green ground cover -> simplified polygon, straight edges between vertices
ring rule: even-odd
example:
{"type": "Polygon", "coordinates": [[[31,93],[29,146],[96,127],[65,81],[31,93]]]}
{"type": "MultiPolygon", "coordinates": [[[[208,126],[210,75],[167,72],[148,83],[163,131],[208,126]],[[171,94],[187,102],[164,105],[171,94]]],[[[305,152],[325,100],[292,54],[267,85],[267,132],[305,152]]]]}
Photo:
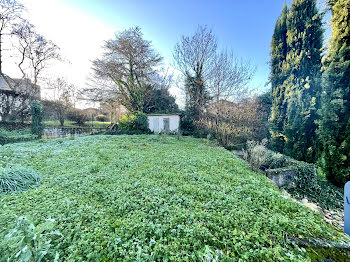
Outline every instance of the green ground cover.
{"type": "Polygon", "coordinates": [[[199,139],[167,137],[152,135],[130,136],[106,136],[101,135],[66,139],[56,139],[5,145],[0,148],[0,166],[21,165],[35,170],[41,177],[41,185],[37,188],[22,192],[0,194],[0,262],[6,260],[6,255],[16,253],[16,248],[1,241],[10,230],[15,227],[18,217],[25,216],[37,226],[55,220],[52,227],[61,233],[53,234],[50,248],[52,255],[59,254],[59,261],[213,261],[217,258],[223,261],[311,261],[305,249],[286,243],[286,237],[309,237],[331,239],[340,238],[342,234],[324,221],[320,215],[297,203],[283,197],[275,186],[262,174],[251,171],[249,165],[221,147],[211,146],[199,139]]]}

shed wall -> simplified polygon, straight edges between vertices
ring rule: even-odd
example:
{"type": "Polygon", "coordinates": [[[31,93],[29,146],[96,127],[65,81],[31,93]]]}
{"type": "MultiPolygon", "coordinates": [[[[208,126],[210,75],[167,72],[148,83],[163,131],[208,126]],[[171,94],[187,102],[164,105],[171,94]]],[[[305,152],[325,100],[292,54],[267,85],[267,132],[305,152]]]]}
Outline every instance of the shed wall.
{"type": "Polygon", "coordinates": [[[157,133],[164,132],[165,130],[164,121],[165,123],[164,119],[169,119],[169,131],[172,132],[178,132],[179,129],[180,119],[179,115],[163,115],[155,116],[149,115],[148,118],[149,127],[152,132],[157,133]]]}

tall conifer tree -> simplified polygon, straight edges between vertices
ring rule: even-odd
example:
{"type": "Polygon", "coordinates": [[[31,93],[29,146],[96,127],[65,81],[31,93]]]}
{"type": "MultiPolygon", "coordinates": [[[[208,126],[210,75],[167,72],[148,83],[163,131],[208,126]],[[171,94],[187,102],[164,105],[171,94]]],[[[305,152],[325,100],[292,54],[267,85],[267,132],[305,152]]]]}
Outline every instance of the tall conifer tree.
{"type": "Polygon", "coordinates": [[[271,110],[271,114],[269,120],[270,124],[271,142],[272,147],[276,150],[282,152],[284,146],[283,131],[283,125],[286,115],[286,106],[284,100],[284,93],[285,91],[283,83],[286,79],[285,64],[287,53],[287,18],[288,10],[286,2],[280,16],[277,20],[272,38],[271,45],[271,51],[270,55],[271,57],[270,66],[271,68],[270,79],[272,90],[272,97],[273,97],[271,110]]]}
{"type": "Polygon", "coordinates": [[[315,121],[317,116],[316,111],[319,105],[319,98],[321,91],[320,80],[321,56],[323,37],[322,20],[322,16],[318,11],[316,4],[316,0],[294,0],[290,8],[287,19],[287,46],[288,50],[286,58],[286,64],[287,78],[283,84],[285,88],[284,96],[284,100],[287,104],[286,113],[286,119],[284,123],[284,134],[285,142],[284,153],[297,159],[312,162],[315,156],[315,132],[317,127],[315,121]]]}
{"type": "Polygon", "coordinates": [[[332,29],[332,36],[328,53],[324,64],[325,66],[322,97],[322,106],[320,112],[320,118],[318,132],[318,136],[321,143],[323,153],[322,162],[323,168],[328,178],[336,185],[341,185],[350,180],[350,0],[334,0],[329,2],[332,13],[331,25],[332,29]]]}

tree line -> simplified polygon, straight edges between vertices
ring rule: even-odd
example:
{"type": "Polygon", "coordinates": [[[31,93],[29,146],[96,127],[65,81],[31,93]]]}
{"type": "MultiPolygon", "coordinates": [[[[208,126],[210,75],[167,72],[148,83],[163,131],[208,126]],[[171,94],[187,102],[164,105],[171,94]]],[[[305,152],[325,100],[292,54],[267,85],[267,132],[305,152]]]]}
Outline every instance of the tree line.
{"type": "MultiPolygon", "coordinates": [[[[212,135],[228,148],[238,143],[243,143],[249,138],[259,139],[266,135],[267,129],[263,124],[267,119],[268,113],[261,100],[249,98],[249,83],[255,71],[255,67],[248,61],[235,56],[232,51],[218,48],[218,41],[213,31],[206,26],[198,26],[197,30],[191,35],[182,37],[175,46],[173,54],[176,67],[181,74],[181,80],[175,84],[182,87],[185,97],[185,108],[181,113],[181,129],[183,134],[205,137],[212,135]]],[[[140,27],[134,27],[115,34],[115,39],[105,40],[103,56],[94,60],[92,68],[94,73],[89,87],[84,90],[84,94],[93,100],[112,105],[121,103],[131,114],[135,112],[152,113],[178,113],[179,109],[174,98],[169,92],[169,88],[174,84],[173,77],[169,69],[163,69],[162,58],[153,47],[150,41],[144,39],[140,27]]]]}
{"type": "Polygon", "coordinates": [[[350,180],[350,124],[349,120],[350,112],[350,29],[350,0],[329,0],[327,4],[332,14],[331,21],[332,35],[328,46],[323,47],[323,35],[324,31],[322,21],[324,13],[318,11],[316,0],[294,0],[289,8],[285,5],[276,23],[271,44],[271,68],[270,81],[272,88],[272,105],[269,119],[271,138],[271,145],[273,149],[300,160],[311,162],[318,162],[330,180],[337,185],[341,185],[350,180]],[[323,55],[325,48],[327,52],[323,55]]]}

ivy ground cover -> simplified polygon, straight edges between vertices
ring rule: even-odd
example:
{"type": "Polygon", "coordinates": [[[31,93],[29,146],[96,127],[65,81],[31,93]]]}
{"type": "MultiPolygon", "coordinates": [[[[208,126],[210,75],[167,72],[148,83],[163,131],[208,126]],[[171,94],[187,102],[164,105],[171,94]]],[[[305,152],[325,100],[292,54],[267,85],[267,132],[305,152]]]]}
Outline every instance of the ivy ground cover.
{"type": "MultiPolygon", "coordinates": [[[[223,148],[209,145],[200,139],[152,136],[109,136],[105,135],[10,144],[0,147],[0,166],[19,165],[33,169],[42,176],[41,185],[37,188],[22,192],[0,194],[0,239],[4,238],[20,216],[25,216],[38,225],[48,219],[55,219],[54,229],[62,233],[51,241],[53,251],[58,252],[60,261],[254,261],[311,261],[304,250],[286,242],[286,237],[319,237],[332,240],[338,233],[317,214],[293,201],[283,198],[276,187],[262,174],[251,171],[248,165],[223,148]]],[[[0,261],[6,260],[0,256],[0,261]]]]}

